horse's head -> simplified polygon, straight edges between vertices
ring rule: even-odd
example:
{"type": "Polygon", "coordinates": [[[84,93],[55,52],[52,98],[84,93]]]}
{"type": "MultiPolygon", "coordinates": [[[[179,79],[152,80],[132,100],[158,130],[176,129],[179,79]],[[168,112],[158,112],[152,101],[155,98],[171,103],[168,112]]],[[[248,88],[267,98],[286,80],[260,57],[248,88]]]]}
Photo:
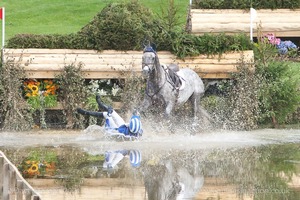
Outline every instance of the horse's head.
{"type": "Polygon", "coordinates": [[[144,49],[144,51],[142,59],[142,66],[143,74],[147,76],[150,73],[154,70],[156,62],[157,56],[155,50],[150,46],[146,46],[144,49]]]}

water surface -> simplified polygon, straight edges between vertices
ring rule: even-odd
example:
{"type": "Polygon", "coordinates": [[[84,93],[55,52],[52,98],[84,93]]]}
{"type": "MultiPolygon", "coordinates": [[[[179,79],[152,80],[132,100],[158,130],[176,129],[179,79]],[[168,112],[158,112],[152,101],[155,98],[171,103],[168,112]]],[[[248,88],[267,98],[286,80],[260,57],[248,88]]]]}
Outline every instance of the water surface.
{"type": "Polygon", "coordinates": [[[284,129],[280,130],[266,129],[251,131],[213,131],[192,136],[181,134],[150,133],[140,141],[129,141],[123,142],[104,140],[96,128],[83,131],[66,131],[60,130],[23,132],[19,133],[5,132],[1,133],[0,148],[18,166],[30,155],[35,155],[40,161],[51,151],[57,157],[56,172],[49,176],[41,175],[27,179],[45,199],[53,199],[54,192],[57,199],[207,199],[300,199],[300,177],[299,173],[300,165],[300,129],[284,129]],[[120,157],[107,168],[105,156],[114,153],[120,157]]]}

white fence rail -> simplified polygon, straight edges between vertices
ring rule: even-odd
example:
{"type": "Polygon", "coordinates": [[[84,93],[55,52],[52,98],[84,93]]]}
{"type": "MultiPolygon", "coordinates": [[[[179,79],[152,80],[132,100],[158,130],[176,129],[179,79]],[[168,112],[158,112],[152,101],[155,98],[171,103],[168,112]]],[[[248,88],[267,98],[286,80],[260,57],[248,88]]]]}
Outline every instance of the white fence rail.
{"type": "Polygon", "coordinates": [[[17,168],[9,161],[2,151],[0,151],[0,199],[3,200],[41,200],[40,196],[29,184],[22,176],[19,172],[17,168]]]}

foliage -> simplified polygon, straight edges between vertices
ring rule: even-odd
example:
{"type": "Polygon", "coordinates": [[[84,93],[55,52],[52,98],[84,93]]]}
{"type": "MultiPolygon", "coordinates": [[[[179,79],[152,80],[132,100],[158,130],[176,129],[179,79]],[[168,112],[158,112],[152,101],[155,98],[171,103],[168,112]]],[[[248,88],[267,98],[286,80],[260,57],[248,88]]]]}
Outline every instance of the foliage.
{"type": "Polygon", "coordinates": [[[101,12],[97,14],[91,22],[86,25],[76,34],[62,35],[41,35],[21,34],[9,39],[7,47],[12,48],[51,48],[88,49],[105,50],[103,49],[126,50],[141,50],[144,42],[149,41],[155,44],[158,50],[162,50],[171,51],[180,58],[202,54],[212,55],[213,54],[221,54],[228,51],[244,50],[248,50],[252,48],[251,43],[247,35],[243,34],[232,35],[218,34],[219,35],[207,34],[200,36],[192,35],[184,31],[180,26],[178,12],[179,7],[176,7],[173,0],[169,0],[169,4],[165,12],[162,8],[162,13],[158,18],[154,16],[152,12],[137,1],[131,1],[127,3],[112,3],[106,6],[101,12]]]}
{"type": "Polygon", "coordinates": [[[233,77],[235,82],[232,86],[231,90],[227,99],[227,103],[228,107],[225,109],[226,114],[226,118],[225,122],[223,126],[230,129],[245,130],[249,130],[257,128],[257,124],[259,113],[259,90],[260,86],[261,78],[259,74],[255,74],[254,69],[254,63],[245,63],[242,57],[240,64],[237,67],[240,72],[233,74],[233,77]]]}
{"type": "Polygon", "coordinates": [[[249,7],[253,7],[257,9],[279,9],[284,8],[295,9],[300,8],[300,4],[299,0],[268,0],[270,1],[262,0],[194,0],[193,3],[193,8],[204,9],[249,9],[249,7]]]}
{"type": "Polygon", "coordinates": [[[1,75],[0,84],[0,97],[1,129],[6,130],[22,131],[31,129],[33,122],[32,116],[30,112],[29,106],[24,102],[22,95],[22,80],[25,74],[24,69],[17,64],[16,64],[11,60],[7,60],[0,68],[0,77],[1,75]]]}
{"type": "Polygon", "coordinates": [[[101,99],[104,103],[108,105],[112,105],[114,99],[118,97],[122,91],[122,89],[119,85],[119,83],[110,79],[106,80],[98,79],[100,80],[95,79],[91,79],[93,80],[90,80],[87,86],[88,99],[87,102],[87,108],[90,110],[98,110],[98,105],[95,98],[98,93],[101,97],[101,99]]]}
{"type": "Polygon", "coordinates": [[[56,84],[51,80],[39,80],[39,81],[31,79],[25,79],[23,83],[23,93],[25,98],[27,102],[30,106],[31,111],[34,112],[39,111],[38,116],[39,114],[39,120],[41,128],[47,128],[46,121],[45,122],[46,113],[45,109],[48,108],[53,107],[57,105],[57,99],[56,90],[58,89],[58,85],[56,84]]]}
{"type": "Polygon", "coordinates": [[[38,161],[42,162],[45,161],[51,163],[51,162],[55,162],[59,161],[57,159],[57,153],[53,151],[49,151],[49,149],[45,148],[47,149],[35,149],[30,151],[28,157],[25,159],[38,161]]]}
{"type": "Polygon", "coordinates": [[[196,56],[200,54],[204,54],[209,56],[218,54],[220,55],[226,52],[231,51],[239,51],[248,50],[252,49],[252,44],[248,37],[244,34],[238,34],[233,36],[231,35],[226,35],[223,33],[214,35],[212,34],[205,34],[202,36],[198,36],[192,35],[184,32],[178,35],[178,37],[173,38],[172,43],[172,47],[171,51],[176,55],[181,58],[188,56],[196,56]]]}
{"type": "Polygon", "coordinates": [[[131,50],[140,49],[143,42],[145,38],[152,38],[152,34],[155,29],[155,21],[152,12],[147,8],[143,6],[137,1],[132,1],[128,3],[112,3],[107,6],[99,13],[96,16],[91,22],[84,27],[82,29],[79,33],[82,37],[86,39],[87,43],[95,49],[102,50],[106,49],[125,50],[131,50]]]}
{"type": "Polygon", "coordinates": [[[81,106],[81,105],[85,103],[87,96],[87,92],[85,86],[85,80],[83,77],[82,70],[81,72],[82,65],[80,64],[77,66],[73,65],[69,65],[65,66],[62,73],[56,76],[57,82],[60,87],[59,95],[61,99],[60,100],[64,108],[65,114],[68,119],[68,123],[67,127],[70,128],[82,127],[82,120],[81,116],[79,116],[79,120],[76,113],[76,108],[81,106]]]}
{"type": "Polygon", "coordinates": [[[171,32],[175,30],[176,28],[180,26],[180,17],[182,17],[178,15],[179,11],[179,9],[180,8],[176,7],[174,0],[168,0],[168,6],[166,10],[166,12],[162,7],[161,10],[161,14],[159,17],[162,25],[167,32],[171,32]]]}
{"type": "Polygon", "coordinates": [[[126,79],[126,81],[124,85],[121,87],[123,87],[123,91],[121,95],[122,101],[124,106],[123,107],[124,110],[129,110],[131,111],[136,108],[133,106],[139,105],[142,100],[144,96],[145,86],[145,80],[141,77],[134,74],[130,74],[126,79]]]}
{"type": "Polygon", "coordinates": [[[282,55],[285,55],[291,57],[296,57],[298,53],[298,49],[299,49],[292,41],[286,40],[288,41],[283,41],[279,38],[276,38],[275,35],[276,34],[270,33],[263,35],[263,39],[267,40],[270,44],[275,45],[275,46],[278,50],[278,53],[282,55]]]}
{"type": "Polygon", "coordinates": [[[299,68],[297,71],[290,68],[290,67],[287,63],[274,61],[268,63],[268,65],[263,67],[258,70],[264,76],[265,80],[261,93],[260,100],[262,104],[262,110],[264,111],[262,116],[264,120],[271,118],[274,126],[276,126],[285,122],[287,116],[295,111],[299,107],[300,97],[300,90],[299,92],[300,84],[299,77],[295,76],[300,73],[299,68]]]}
{"type": "Polygon", "coordinates": [[[83,182],[83,179],[86,172],[83,170],[79,168],[80,164],[85,162],[89,159],[88,154],[79,150],[75,148],[67,148],[69,149],[64,149],[61,153],[58,158],[58,164],[59,168],[58,173],[64,178],[57,180],[60,184],[64,186],[64,188],[68,191],[74,191],[77,189],[79,189],[83,182]]]}
{"type": "MultiPolygon", "coordinates": [[[[43,0],[41,4],[41,0],[20,1],[12,0],[1,0],[1,6],[6,8],[6,34],[5,38],[9,39],[17,34],[22,33],[34,34],[38,35],[43,34],[59,34],[66,35],[77,32],[85,25],[92,20],[94,16],[108,4],[114,2],[125,2],[125,0],[90,0],[86,1],[80,0],[43,0]]],[[[159,13],[161,9],[166,9],[165,1],[159,0],[139,0],[144,6],[150,9],[155,13],[159,13]]],[[[189,2],[180,0],[175,0],[181,19],[181,26],[184,26],[186,19],[186,12],[189,2]]]]}
{"type": "Polygon", "coordinates": [[[7,43],[6,48],[43,48],[58,49],[62,48],[71,49],[81,49],[86,46],[81,39],[78,34],[71,34],[65,35],[53,34],[49,35],[45,34],[41,35],[33,34],[18,34],[13,37],[10,38],[7,43]]]}
{"type": "Polygon", "coordinates": [[[58,85],[56,84],[51,80],[41,80],[39,81],[31,79],[28,79],[23,82],[24,92],[24,96],[27,98],[27,102],[31,105],[33,109],[40,109],[43,103],[44,108],[45,107],[53,107],[57,105],[57,99],[56,90],[58,89],[58,85]]]}
{"type": "MultiPolygon", "coordinates": [[[[87,110],[91,110],[98,111],[99,109],[98,104],[96,101],[96,94],[98,94],[101,96],[101,100],[104,104],[112,106],[114,101],[118,101],[119,95],[121,95],[122,91],[122,89],[119,85],[118,81],[109,79],[105,80],[101,79],[90,79],[88,83],[86,89],[87,87],[87,100],[85,105],[84,106],[87,110]]],[[[89,125],[96,124],[102,124],[99,122],[103,122],[103,120],[98,118],[90,117],[88,119],[88,123],[89,125]]]]}
{"type": "Polygon", "coordinates": [[[21,162],[19,166],[18,164],[18,169],[22,174],[25,178],[30,177],[30,178],[40,176],[53,176],[56,172],[56,165],[58,160],[57,157],[57,153],[47,148],[39,148],[35,149],[31,149],[28,153],[28,156],[22,160],[22,164],[21,162]]]}
{"type": "Polygon", "coordinates": [[[299,93],[300,84],[299,73],[300,75],[299,67],[292,68],[288,63],[283,61],[279,59],[278,54],[276,47],[268,42],[268,40],[263,39],[263,36],[260,36],[258,41],[255,45],[254,49],[256,58],[256,72],[262,76],[261,88],[259,98],[261,103],[260,107],[261,111],[261,117],[260,121],[265,123],[272,119],[272,124],[276,127],[286,121],[286,117],[295,111],[299,107],[300,97],[300,91],[299,93]]]}

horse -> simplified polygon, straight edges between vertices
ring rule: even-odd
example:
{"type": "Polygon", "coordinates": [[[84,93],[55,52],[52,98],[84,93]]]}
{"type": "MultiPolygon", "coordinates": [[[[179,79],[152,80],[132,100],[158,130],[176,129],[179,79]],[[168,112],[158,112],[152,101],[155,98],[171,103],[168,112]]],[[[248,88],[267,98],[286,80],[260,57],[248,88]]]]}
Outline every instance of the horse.
{"type": "Polygon", "coordinates": [[[145,111],[148,107],[158,100],[162,102],[164,106],[165,112],[165,117],[170,117],[175,106],[181,106],[189,100],[192,104],[193,112],[194,119],[197,119],[197,111],[201,110],[200,105],[200,100],[203,95],[205,91],[203,82],[196,72],[188,68],[184,68],[179,70],[179,66],[175,64],[172,64],[168,66],[164,65],[161,65],[158,57],[157,53],[151,45],[146,45],[143,51],[142,62],[142,72],[146,79],[147,80],[144,98],[139,110],[141,112],[145,111]]]}

